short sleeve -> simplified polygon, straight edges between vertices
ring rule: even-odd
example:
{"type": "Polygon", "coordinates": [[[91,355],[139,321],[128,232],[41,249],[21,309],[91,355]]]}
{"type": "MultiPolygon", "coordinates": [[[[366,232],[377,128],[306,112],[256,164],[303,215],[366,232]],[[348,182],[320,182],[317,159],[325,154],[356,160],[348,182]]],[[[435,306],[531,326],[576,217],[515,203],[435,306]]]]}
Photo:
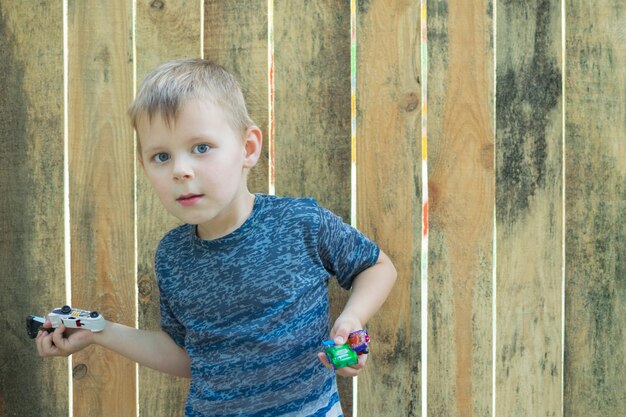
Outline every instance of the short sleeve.
{"type": "Polygon", "coordinates": [[[177,320],[173,314],[171,309],[166,299],[161,294],[160,301],[161,325],[162,330],[166,332],[179,346],[184,346],[185,342],[185,338],[186,332],[185,327],[177,320]]]}
{"type": "Polygon", "coordinates": [[[364,270],[372,266],[377,262],[380,252],[378,246],[355,228],[343,222],[341,218],[328,210],[320,207],[320,228],[318,234],[318,251],[326,270],[335,276],[342,287],[350,290],[354,278],[364,270]]]}
{"type": "Polygon", "coordinates": [[[163,241],[161,241],[157,249],[155,259],[155,271],[160,294],[160,323],[161,329],[167,333],[179,346],[184,346],[185,342],[186,330],[185,326],[177,319],[171,307],[167,297],[167,293],[162,286],[163,278],[163,274],[168,273],[164,267],[165,262],[163,259],[165,251],[163,248],[163,241]]]}

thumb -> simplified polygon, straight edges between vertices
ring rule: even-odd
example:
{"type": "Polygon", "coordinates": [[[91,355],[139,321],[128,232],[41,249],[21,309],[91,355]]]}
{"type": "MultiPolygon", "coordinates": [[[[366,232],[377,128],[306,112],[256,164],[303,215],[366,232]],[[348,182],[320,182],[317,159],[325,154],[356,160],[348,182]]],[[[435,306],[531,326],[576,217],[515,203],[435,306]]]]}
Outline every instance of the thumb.
{"type": "Polygon", "coordinates": [[[338,325],[336,329],[334,337],[334,341],[336,345],[341,345],[347,342],[351,329],[348,325],[350,324],[345,322],[338,325]]]}

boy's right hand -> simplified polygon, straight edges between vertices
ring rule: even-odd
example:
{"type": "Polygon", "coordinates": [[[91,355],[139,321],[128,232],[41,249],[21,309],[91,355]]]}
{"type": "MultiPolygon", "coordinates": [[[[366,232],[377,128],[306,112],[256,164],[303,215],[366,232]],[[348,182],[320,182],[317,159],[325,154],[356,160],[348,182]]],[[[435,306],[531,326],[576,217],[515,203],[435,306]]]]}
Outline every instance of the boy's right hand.
{"type": "MultiPolygon", "coordinates": [[[[51,333],[44,331],[39,331],[36,340],[36,344],[39,355],[43,357],[61,356],[66,357],[85,348],[93,343],[93,334],[90,330],[72,329],[68,329],[64,326],[60,326],[51,333]]],[[[42,328],[50,328],[52,325],[47,318],[42,328]]]]}

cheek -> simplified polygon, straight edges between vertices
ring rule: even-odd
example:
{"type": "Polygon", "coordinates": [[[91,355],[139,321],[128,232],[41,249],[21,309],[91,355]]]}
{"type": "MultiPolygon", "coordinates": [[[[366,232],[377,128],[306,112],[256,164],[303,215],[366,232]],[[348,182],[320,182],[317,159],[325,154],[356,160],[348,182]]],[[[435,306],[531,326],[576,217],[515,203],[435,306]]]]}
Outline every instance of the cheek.
{"type": "Polygon", "coordinates": [[[157,173],[151,172],[146,172],[146,176],[153,189],[159,196],[168,190],[167,183],[163,177],[164,176],[157,173]]]}

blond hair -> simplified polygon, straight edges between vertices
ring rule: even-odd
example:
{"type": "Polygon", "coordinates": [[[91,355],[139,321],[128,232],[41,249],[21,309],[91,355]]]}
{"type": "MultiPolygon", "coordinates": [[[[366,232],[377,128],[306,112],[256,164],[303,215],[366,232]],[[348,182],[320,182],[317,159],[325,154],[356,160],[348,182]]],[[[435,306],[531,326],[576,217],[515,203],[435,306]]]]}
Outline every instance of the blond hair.
{"type": "Polygon", "coordinates": [[[248,113],[241,88],[234,76],[221,66],[212,62],[202,59],[181,59],[164,63],[155,69],[146,76],[139,89],[133,103],[128,111],[133,127],[136,131],[140,117],[147,115],[150,122],[155,115],[162,117],[167,125],[175,121],[181,106],[186,100],[195,99],[208,99],[222,108],[234,130],[243,134],[248,128],[255,125],[248,113]]]}

